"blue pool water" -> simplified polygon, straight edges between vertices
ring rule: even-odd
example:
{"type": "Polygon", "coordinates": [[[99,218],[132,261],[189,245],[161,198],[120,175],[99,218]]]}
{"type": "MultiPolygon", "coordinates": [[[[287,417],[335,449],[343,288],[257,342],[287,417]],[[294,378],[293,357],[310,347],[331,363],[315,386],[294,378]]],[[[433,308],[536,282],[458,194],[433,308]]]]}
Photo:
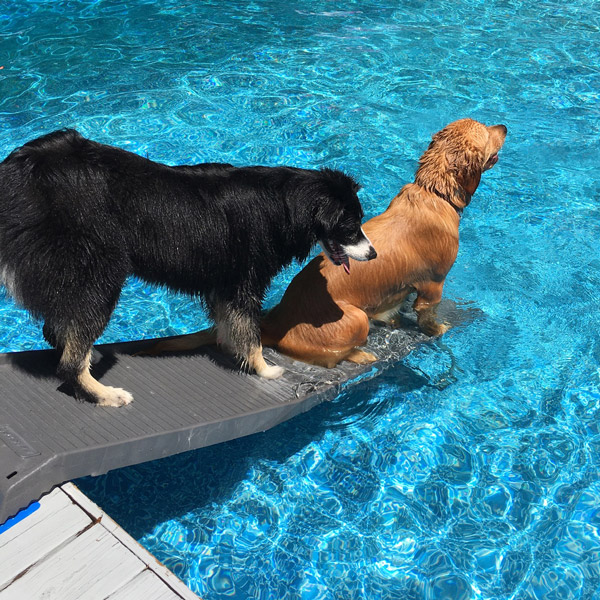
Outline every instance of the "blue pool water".
{"type": "MultiPolygon", "coordinates": [[[[478,319],[419,349],[380,376],[349,389],[333,401],[264,434],[79,481],[79,486],[204,599],[393,599],[600,600],[600,181],[600,1],[408,0],[401,2],[320,0],[233,2],[86,0],[0,2],[0,139],[3,155],[26,140],[59,127],[74,126],[88,136],[170,163],[212,161],[342,167],[362,182],[361,199],[368,217],[382,210],[413,173],[432,134],[453,119],[467,116],[509,127],[499,164],[485,176],[461,223],[461,250],[446,284],[445,297],[477,311],[478,319]]],[[[204,320],[202,310],[190,300],[131,280],[102,342],[192,331],[204,320]]],[[[0,294],[0,351],[44,347],[40,327],[0,294]]],[[[277,278],[266,302],[273,305],[296,269],[296,265],[277,278]]]]}

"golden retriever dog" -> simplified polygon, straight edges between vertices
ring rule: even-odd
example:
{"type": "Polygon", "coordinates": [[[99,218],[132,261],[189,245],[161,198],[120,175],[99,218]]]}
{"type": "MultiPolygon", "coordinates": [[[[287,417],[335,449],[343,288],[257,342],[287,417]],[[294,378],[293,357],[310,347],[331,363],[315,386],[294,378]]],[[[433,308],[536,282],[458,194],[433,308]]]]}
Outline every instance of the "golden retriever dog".
{"type": "MultiPolygon", "coordinates": [[[[293,279],[279,303],[261,321],[262,344],[298,360],[331,368],[343,360],[364,364],[377,360],[374,355],[359,348],[368,339],[369,319],[390,322],[408,295],[417,292],[413,306],[420,329],[429,336],[439,336],[448,330],[449,324],[437,322],[436,309],[441,300],[445,278],[456,260],[459,244],[459,225],[462,211],[469,203],[478,186],[482,174],[496,163],[507,132],[505,125],[486,126],[472,119],[461,119],[450,124],[434,135],[429,147],[420,159],[414,182],[405,185],[383,213],[366,222],[362,228],[377,252],[377,257],[369,262],[352,262],[339,269],[323,254],[318,255],[293,279]]],[[[168,350],[186,350],[217,341],[214,330],[206,330],[198,333],[162,341],[145,353],[153,354],[168,350]]]]}
{"type": "Polygon", "coordinates": [[[377,258],[367,263],[353,263],[350,273],[337,269],[322,255],[317,256],[292,280],[280,303],[269,312],[261,323],[262,343],[296,359],[330,368],[343,360],[366,364],[377,359],[372,354],[358,348],[366,342],[369,329],[369,319],[388,322],[394,317],[404,299],[412,292],[417,292],[413,306],[420,329],[429,336],[438,336],[447,331],[449,325],[436,321],[436,309],[441,300],[445,278],[456,260],[459,244],[459,225],[462,211],[469,203],[478,186],[482,174],[496,163],[507,132],[505,125],[486,126],[472,119],[461,119],[450,124],[434,135],[429,147],[420,159],[414,182],[404,186],[385,211],[364,224],[363,228],[377,252],[377,258]]]}

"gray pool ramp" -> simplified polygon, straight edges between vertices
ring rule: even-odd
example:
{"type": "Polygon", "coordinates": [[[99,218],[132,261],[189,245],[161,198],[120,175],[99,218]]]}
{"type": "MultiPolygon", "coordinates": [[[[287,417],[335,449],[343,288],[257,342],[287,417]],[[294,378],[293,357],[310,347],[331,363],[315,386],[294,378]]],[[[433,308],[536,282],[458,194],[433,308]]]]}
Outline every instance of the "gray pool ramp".
{"type": "MultiPolygon", "coordinates": [[[[107,408],[76,400],[65,392],[55,374],[57,354],[52,350],[0,354],[0,524],[63,482],[88,475],[101,475],[111,470],[219,443],[266,430],[336,396],[343,387],[377,375],[428,339],[419,332],[407,312],[403,328],[373,327],[366,347],[381,358],[376,364],[361,366],[345,362],[333,369],[310,366],[283,356],[270,349],[264,349],[267,362],[283,366],[286,373],[278,380],[267,380],[240,372],[234,363],[214,347],[188,353],[172,353],[159,356],[131,356],[155,342],[150,340],[96,346],[92,372],[103,383],[125,388],[133,394],[134,402],[122,408],[107,408]]],[[[454,325],[473,320],[476,310],[460,308],[446,300],[440,308],[440,316],[454,325]]]]}

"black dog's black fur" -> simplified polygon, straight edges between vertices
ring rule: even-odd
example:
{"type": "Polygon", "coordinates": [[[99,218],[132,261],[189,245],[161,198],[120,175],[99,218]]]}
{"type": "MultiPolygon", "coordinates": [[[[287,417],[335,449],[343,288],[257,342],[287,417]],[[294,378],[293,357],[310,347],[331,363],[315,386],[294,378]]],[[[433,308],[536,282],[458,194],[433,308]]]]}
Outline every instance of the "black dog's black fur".
{"type": "Polygon", "coordinates": [[[356,241],[363,213],[357,197],[358,185],[348,176],[336,170],[308,170],[286,167],[234,167],[225,163],[172,167],[154,162],[124,150],[90,141],[73,130],[62,130],[38,138],[13,151],[0,165],[0,278],[23,306],[44,322],[44,335],[48,342],[63,352],[58,374],[73,385],[77,395],[96,402],[114,405],[127,403],[130,399],[105,402],[101,395],[78,379],[86,369],[90,349],[107,324],[128,274],[190,294],[202,296],[212,317],[225,327],[230,345],[241,359],[261,343],[258,321],[264,294],[274,274],[294,259],[303,260],[318,240],[329,240],[342,245],[356,241]]]}

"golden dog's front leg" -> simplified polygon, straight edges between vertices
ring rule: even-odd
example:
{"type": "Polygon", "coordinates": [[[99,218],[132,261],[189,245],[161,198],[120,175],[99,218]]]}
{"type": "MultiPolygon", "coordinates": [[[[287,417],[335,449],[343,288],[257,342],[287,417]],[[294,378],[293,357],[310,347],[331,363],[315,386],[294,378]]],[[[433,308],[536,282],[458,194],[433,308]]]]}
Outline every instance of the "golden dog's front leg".
{"type": "Polygon", "coordinates": [[[387,297],[383,303],[374,309],[369,314],[370,319],[375,322],[380,322],[393,327],[397,327],[399,323],[399,313],[404,301],[410,293],[414,291],[413,286],[405,286],[399,291],[387,297]]]}
{"type": "Polygon", "coordinates": [[[444,282],[426,282],[415,286],[417,290],[417,297],[413,305],[414,310],[417,314],[417,322],[419,327],[426,335],[433,336],[438,336],[443,334],[450,329],[450,324],[446,323],[439,323],[437,320],[437,308],[441,300],[444,282]]]}

